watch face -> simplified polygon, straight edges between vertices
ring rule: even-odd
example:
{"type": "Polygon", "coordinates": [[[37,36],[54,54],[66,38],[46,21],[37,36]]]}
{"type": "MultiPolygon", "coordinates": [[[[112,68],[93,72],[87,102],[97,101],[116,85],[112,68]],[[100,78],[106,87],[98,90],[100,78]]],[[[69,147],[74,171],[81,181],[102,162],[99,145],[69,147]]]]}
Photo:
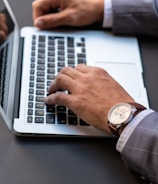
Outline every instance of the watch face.
{"type": "Polygon", "coordinates": [[[131,115],[131,106],[129,104],[125,103],[122,103],[118,104],[111,109],[108,114],[108,118],[109,122],[113,124],[114,125],[119,125],[123,123],[126,123],[130,117],[131,115]]]}

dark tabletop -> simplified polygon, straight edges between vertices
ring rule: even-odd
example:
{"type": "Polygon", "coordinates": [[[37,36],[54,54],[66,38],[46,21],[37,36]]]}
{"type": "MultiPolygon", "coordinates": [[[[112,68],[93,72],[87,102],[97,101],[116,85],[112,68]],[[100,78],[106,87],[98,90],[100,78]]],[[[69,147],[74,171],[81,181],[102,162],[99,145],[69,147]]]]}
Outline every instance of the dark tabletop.
{"type": "MultiPolygon", "coordinates": [[[[119,154],[115,149],[117,139],[94,138],[90,139],[82,138],[44,138],[22,137],[17,137],[9,131],[6,126],[0,123],[0,183],[3,184],[46,184],[128,184],[135,184],[142,183],[139,178],[128,170],[123,163],[119,154]]],[[[158,93],[155,85],[158,74],[156,70],[158,66],[156,59],[158,45],[154,39],[141,38],[140,41],[142,56],[144,67],[144,73],[145,83],[148,89],[151,107],[158,111],[158,104],[155,99],[158,93]]],[[[9,0],[20,26],[32,25],[31,0],[9,0]]]]}

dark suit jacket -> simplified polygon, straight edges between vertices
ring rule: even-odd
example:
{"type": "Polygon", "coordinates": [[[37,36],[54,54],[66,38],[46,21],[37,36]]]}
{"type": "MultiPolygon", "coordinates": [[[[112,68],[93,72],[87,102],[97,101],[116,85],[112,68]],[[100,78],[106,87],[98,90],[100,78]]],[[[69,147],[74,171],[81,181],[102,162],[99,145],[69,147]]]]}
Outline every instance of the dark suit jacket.
{"type": "Polygon", "coordinates": [[[153,112],[142,120],[138,126],[136,128],[130,137],[125,145],[125,146],[121,153],[123,159],[126,164],[130,169],[135,171],[143,176],[156,183],[158,183],[158,112],[153,112]]]}
{"type": "Polygon", "coordinates": [[[158,0],[112,0],[113,14],[113,33],[116,34],[125,34],[140,35],[145,34],[143,35],[158,36],[158,0]]]}

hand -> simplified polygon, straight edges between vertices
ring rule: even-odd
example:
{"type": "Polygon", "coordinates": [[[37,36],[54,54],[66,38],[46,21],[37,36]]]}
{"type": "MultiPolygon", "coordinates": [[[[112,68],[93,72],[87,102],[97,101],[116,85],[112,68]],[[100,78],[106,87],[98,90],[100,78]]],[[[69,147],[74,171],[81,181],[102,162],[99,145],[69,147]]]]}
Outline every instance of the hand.
{"type": "Polygon", "coordinates": [[[0,43],[4,41],[6,39],[8,32],[7,22],[6,19],[5,15],[2,13],[0,13],[0,43]]]}
{"type": "Polygon", "coordinates": [[[104,70],[100,68],[88,66],[81,64],[76,67],[77,68],[66,67],[58,74],[56,78],[52,83],[49,89],[50,95],[45,98],[45,102],[50,105],[53,104],[58,104],[69,107],[75,114],[79,115],[80,118],[89,124],[95,127],[108,133],[112,133],[111,132],[107,125],[107,115],[110,108],[115,104],[121,102],[132,102],[134,101],[124,89],[104,70]],[[63,92],[57,90],[61,89],[69,91],[69,95],[63,92]]]}
{"type": "Polygon", "coordinates": [[[60,26],[66,26],[64,25],[71,26],[84,26],[89,25],[96,22],[100,20],[102,20],[103,16],[104,6],[104,0],[37,0],[32,3],[33,10],[33,15],[34,25],[40,29],[46,29],[55,27],[60,26]],[[57,10],[59,10],[59,11],[55,13],[51,13],[57,10]]]}

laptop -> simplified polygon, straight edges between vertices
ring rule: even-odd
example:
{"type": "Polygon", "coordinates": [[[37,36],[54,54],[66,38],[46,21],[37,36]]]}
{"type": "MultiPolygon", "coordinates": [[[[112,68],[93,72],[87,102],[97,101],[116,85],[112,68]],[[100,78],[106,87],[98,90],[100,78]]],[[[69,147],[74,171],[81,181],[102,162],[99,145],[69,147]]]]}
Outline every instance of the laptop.
{"type": "Polygon", "coordinates": [[[8,37],[0,46],[0,116],[0,122],[4,122],[7,126],[9,130],[17,135],[26,136],[77,136],[100,137],[110,137],[106,133],[88,125],[78,117],[68,108],[58,104],[51,106],[47,106],[44,103],[44,98],[47,94],[47,90],[57,74],[63,67],[68,66],[75,67],[77,64],[82,63],[103,68],[109,72],[129,93],[136,101],[148,107],[148,99],[142,76],[143,72],[138,42],[136,38],[132,37],[123,37],[115,36],[108,32],[101,30],[59,30],[55,29],[51,31],[40,31],[33,27],[23,27],[20,31],[19,29],[15,17],[7,0],[0,1],[0,11],[6,14],[9,31],[8,37]]]}

